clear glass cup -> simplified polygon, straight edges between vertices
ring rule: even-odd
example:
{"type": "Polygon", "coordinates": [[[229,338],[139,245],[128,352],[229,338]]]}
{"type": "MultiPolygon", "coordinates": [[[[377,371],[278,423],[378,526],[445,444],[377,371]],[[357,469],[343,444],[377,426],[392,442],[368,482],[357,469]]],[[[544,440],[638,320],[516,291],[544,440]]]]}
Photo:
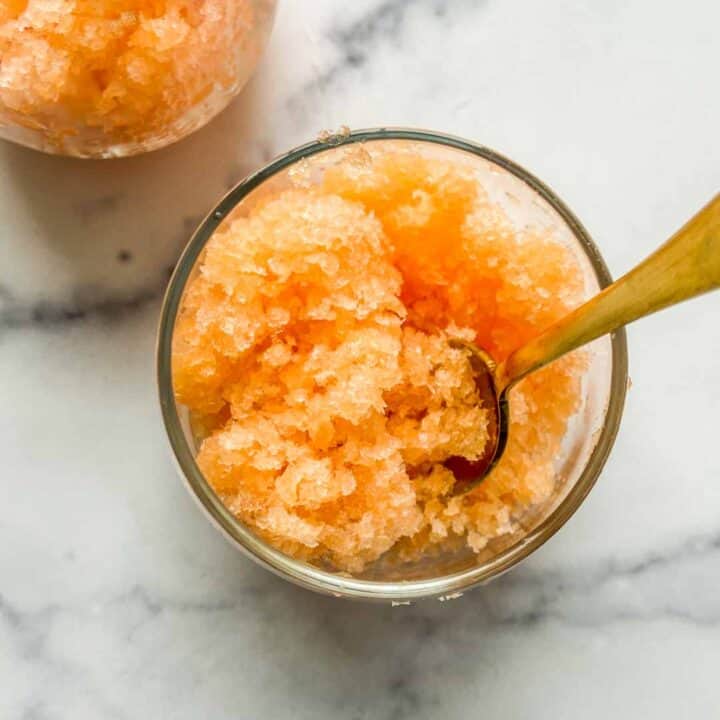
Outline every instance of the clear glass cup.
{"type": "Polygon", "coordinates": [[[485,188],[516,225],[529,224],[551,228],[556,238],[574,250],[584,273],[586,295],[590,297],[612,281],[600,253],[579,221],[553,192],[523,168],[491,150],[459,138],[426,131],[381,128],[327,136],[285,154],[232,189],[206,217],[186,247],[171,278],[162,309],[158,338],[157,365],[160,403],[167,434],[180,471],[191,493],[230,542],[269,570],[301,586],[333,596],[404,603],[426,597],[450,598],[502,574],[537,549],[569,519],[592,488],[610,452],[620,423],[627,385],[627,350],[624,330],[599,339],[589,346],[589,366],[583,380],[584,406],[570,423],[556,467],[556,487],[552,497],[544,505],[532,508],[519,522],[519,530],[491,541],[479,555],[468,551],[430,558],[400,568],[378,561],[359,576],[331,572],[287,556],[262,540],[228,511],[203,476],[194,459],[198,447],[190,429],[187,409],[176,403],[172,387],[171,356],[173,328],[186,284],[195,271],[207,240],[228,216],[244,212],[244,207],[260,195],[302,182],[311,184],[328,165],[344,161],[345,154],[356,151],[358,143],[368,150],[376,143],[401,145],[423,153],[470,165],[485,188]]]}
{"type": "Polygon", "coordinates": [[[125,0],[96,4],[83,2],[65,7],[38,3],[0,9],[0,137],[49,153],[88,158],[124,157],[160,148],[181,139],[206,124],[230,102],[244,86],[259,61],[271,31],[277,0],[170,0],[162,6],[125,0]]]}

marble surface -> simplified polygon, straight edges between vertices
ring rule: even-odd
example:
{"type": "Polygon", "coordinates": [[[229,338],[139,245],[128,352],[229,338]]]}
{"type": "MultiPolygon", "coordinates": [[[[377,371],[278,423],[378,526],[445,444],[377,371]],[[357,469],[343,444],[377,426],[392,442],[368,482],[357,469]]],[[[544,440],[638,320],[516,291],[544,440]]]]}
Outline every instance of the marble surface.
{"type": "Polygon", "coordinates": [[[234,105],[207,128],[173,148],[135,159],[98,163],[54,158],[0,143],[0,449],[0,718],[34,720],[118,718],[375,718],[657,718],[714,717],[720,702],[720,462],[717,414],[720,409],[720,296],[708,296],[635,325],[629,331],[632,385],[619,441],[598,486],[568,525],[521,568],[455,602],[394,608],[340,602],[293,588],[236,554],[205,521],[173,472],[156,406],[152,352],[160,298],[168,273],[194,225],[226,188],[268,159],[326,128],[388,124],[432,127],[473,138],[516,159],[548,182],[584,220],[616,274],[631,266],[720,188],[718,4],[713,0],[671,3],[636,0],[530,2],[474,0],[283,0],[271,45],[257,75],[234,105]]]}

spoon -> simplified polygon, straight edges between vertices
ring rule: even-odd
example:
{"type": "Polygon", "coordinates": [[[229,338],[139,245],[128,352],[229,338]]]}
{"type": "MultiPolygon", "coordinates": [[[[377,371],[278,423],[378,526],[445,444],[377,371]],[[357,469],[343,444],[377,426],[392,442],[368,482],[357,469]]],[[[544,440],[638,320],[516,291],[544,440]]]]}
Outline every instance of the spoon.
{"type": "Polygon", "coordinates": [[[450,340],[450,346],[469,351],[469,358],[482,404],[489,409],[488,440],[483,456],[473,462],[460,457],[451,457],[444,463],[456,476],[453,494],[464,494],[478,485],[498,462],[506,447],[509,427],[509,391],[521,379],[571,351],[644,316],[720,287],[720,193],[665,243],[641,263],[604,290],[513,352],[502,362],[498,363],[485,351],[471,343],[459,340],[450,340]]]}

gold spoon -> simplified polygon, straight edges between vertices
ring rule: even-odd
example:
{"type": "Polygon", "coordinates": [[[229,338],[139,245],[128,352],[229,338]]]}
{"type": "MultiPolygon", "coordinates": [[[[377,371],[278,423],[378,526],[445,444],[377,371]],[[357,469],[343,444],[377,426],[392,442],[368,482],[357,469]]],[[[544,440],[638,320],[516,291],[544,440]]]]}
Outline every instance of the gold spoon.
{"type": "Polygon", "coordinates": [[[481,400],[491,411],[488,429],[489,437],[483,457],[473,461],[458,457],[451,458],[444,463],[457,476],[453,493],[461,494],[470,490],[483,480],[500,459],[507,443],[509,421],[508,392],[519,380],[578,347],[644,316],[720,287],[720,193],[663,245],[632,270],[584,304],[548,328],[535,338],[514,351],[502,363],[496,363],[488,353],[473,344],[458,340],[449,341],[452,346],[470,350],[470,360],[481,400]]]}

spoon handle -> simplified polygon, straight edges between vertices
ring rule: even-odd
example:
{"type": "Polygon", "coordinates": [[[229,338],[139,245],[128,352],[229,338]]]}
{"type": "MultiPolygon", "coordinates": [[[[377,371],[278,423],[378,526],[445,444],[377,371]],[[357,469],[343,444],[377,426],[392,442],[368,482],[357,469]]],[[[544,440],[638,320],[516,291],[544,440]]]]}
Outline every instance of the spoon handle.
{"type": "Polygon", "coordinates": [[[718,194],[664,244],[637,266],[597,295],[525,345],[514,351],[497,369],[501,389],[506,389],[526,375],[571,351],[605,334],[613,331],[637,319],[706,292],[720,287],[720,194],[718,194]]]}

